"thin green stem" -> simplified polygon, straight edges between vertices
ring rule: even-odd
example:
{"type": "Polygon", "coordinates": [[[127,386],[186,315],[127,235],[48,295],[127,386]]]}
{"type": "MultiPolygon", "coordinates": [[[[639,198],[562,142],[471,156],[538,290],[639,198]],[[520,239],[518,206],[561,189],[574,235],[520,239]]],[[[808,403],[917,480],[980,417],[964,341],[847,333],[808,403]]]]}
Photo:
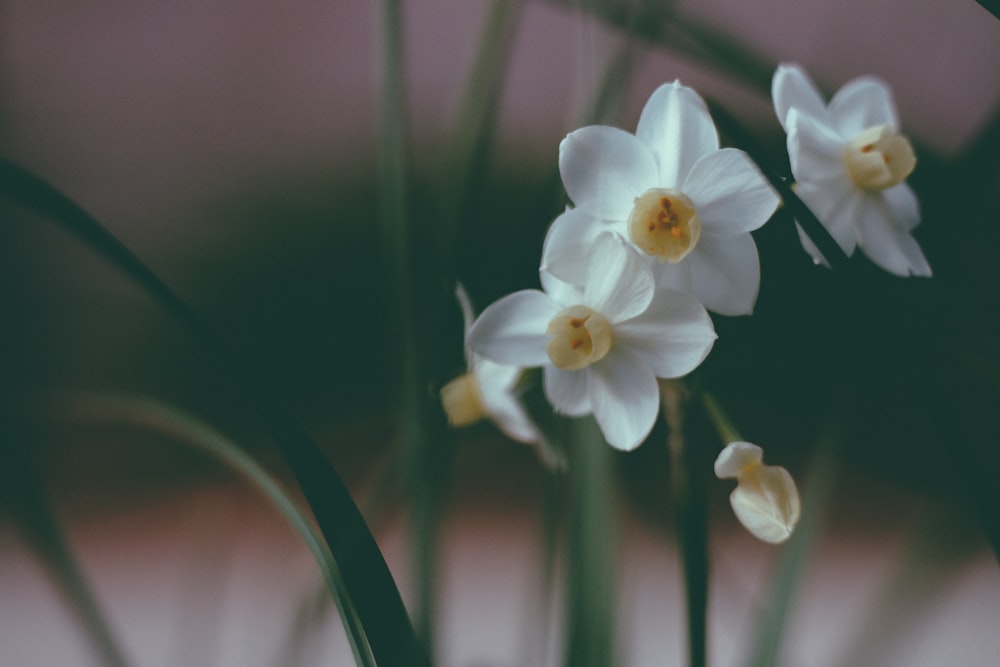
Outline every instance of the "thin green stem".
{"type": "Polygon", "coordinates": [[[156,274],[94,218],[67,197],[31,173],[7,161],[0,160],[0,195],[48,218],[65,228],[130,279],[177,320],[205,349],[277,444],[300,485],[324,537],[339,566],[373,652],[381,667],[427,664],[427,658],[417,641],[401,598],[382,555],[346,487],[317,444],[255,371],[256,364],[249,356],[241,355],[226,345],[213,329],[156,274]]]}
{"type": "Polygon", "coordinates": [[[440,233],[442,255],[450,261],[455,254],[463,222],[474,214],[475,203],[482,188],[498,115],[504,80],[521,14],[522,0],[494,0],[481,30],[478,52],[467,81],[461,110],[456,122],[450,161],[446,168],[447,185],[446,192],[451,210],[440,233]]]}
{"type": "Polygon", "coordinates": [[[47,568],[84,627],[103,663],[111,667],[124,667],[129,664],[106,619],[81,567],[77,562],[54,514],[35,470],[24,454],[19,438],[12,437],[14,431],[3,424],[0,428],[0,446],[4,450],[6,461],[0,467],[0,492],[10,496],[10,503],[21,526],[23,534],[47,568]]]}
{"type": "Polygon", "coordinates": [[[796,589],[807,564],[810,550],[820,529],[833,486],[837,465],[834,450],[839,427],[831,426],[820,438],[809,467],[802,500],[802,516],[793,535],[785,545],[771,578],[770,590],[765,597],[767,604],[763,610],[754,636],[755,642],[748,665],[752,667],[768,667],[779,664],[781,644],[788,612],[792,605],[796,589]]]}
{"type": "Polygon", "coordinates": [[[435,282],[418,273],[413,250],[418,242],[410,213],[409,173],[411,168],[407,121],[407,105],[403,59],[404,48],[403,9],[401,0],[381,0],[382,60],[380,106],[380,165],[383,238],[383,257],[390,288],[390,318],[398,327],[401,404],[401,420],[404,463],[410,513],[411,559],[414,576],[415,619],[416,634],[428,655],[434,656],[434,621],[436,605],[437,537],[443,484],[439,483],[442,472],[438,455],[445,441],[433,422],[432,406],[426,392],[430,375],[427,370],[433,359],[433,336],[425,334],[425,328],[434,324],[437,301],[428,301],[422,287],[435,282]],[[418,319],[419,303],[423,308],[423,319],[418,319]]]}
{"type": "Polygon", "coordinates": [[[668,430],[667,448],[670,456],[672,498],[685,585],[688,639],[688,664],[692,667],[704,667],[707,663],[707,622],[709,573],[707,499],[702,465],[704,461],[699,448],[687,446],[685,438],[685,413],[689,400],[689,392],[681,382],[664,380],[660,382],[661,398],[668,430]]]}
{"type": "Polygon", "coordinates": [[[572,433],[570,469],[569,529],[567,551],[567,605],[568,623],[565,663],[568,667],[606,667],[615,663],[615,548],[613,512],[614,500],[611,448],[604,442],[594,419],[575,419],[569,426],[572,433]]]}
{"type": "Polygon", "coordinates": [[[701,390],[701,396],[702,402],[706,412],[724,444],[737,441],[744,441],[726,414],[713,394],[705,390],[701,390]]]}
{"type": "Polygon", "coordinates": [[[311,521],[276,480],[235,443],[205,423],[179,410],[159,401],[138,396],[93,394],[71,398],[58,408],[56,415],[77,424],[131,424],[163,433],[200,450],[223,464],[246,480],[268,500],[290,524],[316,560],[329,590],[338,608],[357,663],[361,667],[374,667],[375,663],[356,612],[347,592],[342,575],[332,554],[311,521]]]}

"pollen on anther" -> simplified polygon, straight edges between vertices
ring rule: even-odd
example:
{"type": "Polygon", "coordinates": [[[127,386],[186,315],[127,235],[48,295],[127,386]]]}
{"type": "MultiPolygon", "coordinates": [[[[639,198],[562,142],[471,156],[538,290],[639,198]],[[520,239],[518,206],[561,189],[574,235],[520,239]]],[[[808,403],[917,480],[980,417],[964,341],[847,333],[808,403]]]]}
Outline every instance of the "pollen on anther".
{"type": "Polygon", "coordinates": [[[582,346],[584,342],[583,339],[572,339],[569,345],[570,349],[575,350],[582,346]]]}

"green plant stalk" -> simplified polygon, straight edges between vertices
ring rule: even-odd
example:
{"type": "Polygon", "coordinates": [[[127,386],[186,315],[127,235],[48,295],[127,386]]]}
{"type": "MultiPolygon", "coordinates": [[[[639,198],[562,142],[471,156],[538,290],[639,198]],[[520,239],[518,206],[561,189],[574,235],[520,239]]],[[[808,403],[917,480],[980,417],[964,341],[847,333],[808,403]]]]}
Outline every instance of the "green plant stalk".
{"type": "Polygon", "coordinates": [[[705,461],[696,448],[687,446],[684,433],[686,410],[689,404],[688,389],[678,381],[660,381],[660,388],[665,417],[668,428],[667,446],[670,457],[672,499],[685,586],[688,640],[688,664],[692,667],[704,667],[707,663],[707,619],[709,574],[707,500],[702,465],[705,461]]]}
{"type": "Polygon", "coordinates": [[[343,581],[342,575],[332,554],[313,524],[276,480],[235,443],[203,422],[162,402],[137,396],[92,394],[70,398],[57,409],[57,415],[76,423],[111,424],[130,424],[151,429],[194,447],[220,462],[246,480],[268,500],[289,523],[314,557],[339,611],[357,663],[360,667],[374,667],[375,663],[358,618],[343,581]]]}
{"type": "Polygon", "coordinates": [[[730,420],[721,407],[714,395],[705,389],[700,392],[703,406],[710,420],[715,427],[724,446],[732,442],[744,441],[730,420]]]}
{"type": "Polygon", "coordinates": [[[212,328],[142,261],[95,219],[64,195],[31,173],[0,158],[0,195],[61,225],[130,279],[180,323],[206,350],[279,447],[300,486],[324,537],[340,568],[350,597],[356,608],[373,654],[381,667],[427,665],[427,658],[415,636],[401,598],[380,551],[347,489],[319,447],[256,373],[253,359],[237,353],[223,343],[212,328]]]}
{"type": "Polygon", "coordinates": [[[383,255],[390,288],[390,318],[399,328],[399,365],[401,369],[401,415],[404,475],[407,487],[410,513],[411,560],[413,572],[416,635],[428,655],[434,656],[434,620],[436,604],[437,546],[438,517],[442,494],[440,472],[435,463],[443,442],[434,426],[432,405],[427,396],[433,337],[424,336],[418,316],[418,303],[433,310],[434,304],[426,300],[413,255],[416,240],[410,214],[408,175],[411,167],[407,123],[407,105],[403,62],[404,40],[402,3],[398,0],[383,0],[381,4],[382,62],[380,104],[380,166],[383,242],[383,255]]]}
{"type": "Polygon", "coordinates": [[[476,203],[482,190],[490,151],[495,133],[503,86],[523,5],[522,0],[494,0],[482,28],[476,58],[468,78],[459,116],[456,120],[453,144],[445,174],[448,181],[445,190],[451,209],[445,220],[446,226],[440,233],[441,255],[450,260],[455,255],[461,236],[462,224],[475,213],[476,203]]]}
{"type": "Polygon", "coordinates": [[[781,556],[773,572],[769,593],[764,598],[768,604],[763,610],[754,635],[755,642],[748,665],[752,667],[770,667],[779,663],[781,644],[788,613],[793,601],[793,597],[808,561],[810,550],[819,531],[830,497],[836,475],[835,441],[838,428],[832,426],[821,436],[809,467],[801,505],[801,517],[794,534],[782,549],[781,556]]]}
{"type": "Polygon", "coordinates": [[[615,663],[615,545],[613,513],[615,501],[612,450],[605,442],[593,418],[573,419],[568,427],[571,433],[569,475],[569,526],[567,556],[567,620],[565,663],[566,667],[606,667],[615,663]]]}
{"type": "Polygon", "coordinates": [[[0,492],[11,497],[9,501],[20,524],[24,536],[48,570],[83,626],[103,664],[113,667],[124,667],[129,664],[113,633],[87,580],[61,530],[35,471],[25,456],[18,438],[13,436],[14,430],[5,423],[0,426],[0,438],[7,442],[0,442],[6,461],[0,467],[0,492]]]}

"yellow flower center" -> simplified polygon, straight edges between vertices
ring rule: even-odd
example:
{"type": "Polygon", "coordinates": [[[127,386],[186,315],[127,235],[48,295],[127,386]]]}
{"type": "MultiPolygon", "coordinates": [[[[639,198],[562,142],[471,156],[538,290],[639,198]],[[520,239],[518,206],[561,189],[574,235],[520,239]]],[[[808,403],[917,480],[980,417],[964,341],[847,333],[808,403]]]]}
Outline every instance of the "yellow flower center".
{"type": "Polygon", "coordinates": [[[658,257],[661,262],[677,263],[693,250],[699,238],[701,227],[692,202],[688,197],[679,191],[665,188],[652,188],[634,200],[634,207],[628,220],[628,230],[630,238],[634,244],[649,255],[658,257]]]}
{"type": "Polygon", "coordinates": [[[891,127],[882,125],[866,129],[851,140],[844,154],[844,160],[849,175],[856,186],[867,190],[878,191],[892,187],[904,181],[915,167],[916,161],[911,145],[905,137],[896,133],[891,127]]]}
{"type": "Polygon", "coordinates": [[[483,404],[478,382],[474,374],[470,372],[456,378],[445,385],[440,392],[443,407],[450,425],[454,427],[460,427],[473,424],[486,416],[486,412],[483,404]]]}
{"type": "Polygon", "coordinates": [[[608,353],[612,344],[612,327],[605,317],[586,306],[578,305],[567,309],[558,314],[549,322],[546,333],[553,336],[547,345],[546,352],[555,366],[563,370],[579,370],[599,361],[608,353]]]}

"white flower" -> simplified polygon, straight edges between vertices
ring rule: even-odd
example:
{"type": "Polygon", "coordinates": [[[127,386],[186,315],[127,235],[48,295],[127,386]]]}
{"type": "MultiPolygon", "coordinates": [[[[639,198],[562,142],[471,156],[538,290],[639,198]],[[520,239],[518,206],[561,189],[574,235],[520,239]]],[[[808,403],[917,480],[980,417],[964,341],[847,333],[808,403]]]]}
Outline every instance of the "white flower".
{"type": "MultiPolygon", "coordinates": [[[[911,232],[921,220],[915,193],[904,182],[916,163],[910,143],[899,133],[899,122],[890,89],[881,80],[862,76],[845,84],[826,105],[816,87],[800,66],[782,63],[776,71],[772,83],[772,96],[778,118],[787,133],[787,145],[793,174],[797,182],[796,193],[810,208],[846,253],[852,255],[857,245],[878,266],[898,276],[931,276],[931,269],[911,232]]],[[[799,235],[804,247],[817,263],[823,262],[823,257],[799,227],[799,235]]]]}
{"type": "Polygon", "coordinates": [[[654,423],[660,404],[656,377],[673,378],[689,373],[706,357],[716,338],[712,323],[703,306],[693,297],[671,290],[656,290],[652,273],[643,259],[618,236],[605,234],[595,239],[589,253],[587,280],[581,287],[570,285],[541,272],[544,291],[524,290],[504,297],[483,311],[469,332],[469,345],[478,353],[497,362],[525,366],[544,366],[544,391],[556,411],[575,417],[593,413],[608,443],[619,449],[632,450],[646,438],[654,423]]]}
{"type": "Polygon", "coordinates": [[[720,479],[737,478],[738,485],[729,498],[735,514],[742,524],[757,538],[770,543],[784,542],[792,533],[800,515],[800,500],[794,480],[785,468],[778,466],[769,466],[762,463],[762,450],[759,446],[746,442],[732,442],[724,448],[715,461],[715,473],[720,479]]]}
{"type": "Polygon", "coordinates": [[[474,353],[468,346],[468,335],[473,319],[472,309],[463,286],[457,285],[456,292],[464,318],[466,339],[465,354],[468,372],[451,381],[442,388],[440,393],[443,406],[450,425],[460,427],[473,424],[484,418],[490,418],[501,431],[514,440],[525,443],[536,443],[540,441],[540,434],[513,392],[523,370],[519,367],[499,364],[474,353]]]}
{"type": "Polygon", "coordinates": [[[568,135],[560,145],[559,165],[564,186],[575,207],[562,215],[551,225],[543,251],[542,267],[560,279],[580,285],[585,278],[585,249],[602,231],[615,231],[647,255],[658,286],[680,290],[696,297],[709,309],[729,316],[751,313],[759,290],[760,272],[757,249],[749,232],[762,226],[774,212],[780,200],[746,154],[736,149],[720,149],[717,132],[703,101],[694,90],[675,82],[656,89],[642,112],[635,135],[607,126],[587,126],[568,135]]]}

